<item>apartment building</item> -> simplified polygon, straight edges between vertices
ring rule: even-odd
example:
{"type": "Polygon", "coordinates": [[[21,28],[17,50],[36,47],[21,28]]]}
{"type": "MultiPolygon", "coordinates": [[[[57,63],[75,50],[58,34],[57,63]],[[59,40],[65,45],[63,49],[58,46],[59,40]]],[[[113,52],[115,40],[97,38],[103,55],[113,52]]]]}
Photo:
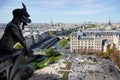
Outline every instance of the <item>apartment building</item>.
{"type": "Polygon", "coordinates": [[[72,33],[70,41],[70,50],[71,52],[75,52],[90,51],[88,52],[97,51],[102,51],[106,52],[107,48],[107,45],[110,44],[112,48],[112,46],[114,43],[116,47],[119,51],[120,49],[120,32],[118,31],[112,31],[114,30],[108,31],[84,31],[80,30],[82,31],[74,32],[72,33]]]}
{"type": "Polygon", "coordinates": [[[73,52],[77,52],[86,51],[90,51],[91,52],[95,50],[98,51],[102,51],[102,38],[99,36],[94,35],[90,36],[88,36],[85,34],[81,32],[77,32],[79,33],[75,32],[73,33],[72,33],[70,41],[70,51],[73,52]]]}

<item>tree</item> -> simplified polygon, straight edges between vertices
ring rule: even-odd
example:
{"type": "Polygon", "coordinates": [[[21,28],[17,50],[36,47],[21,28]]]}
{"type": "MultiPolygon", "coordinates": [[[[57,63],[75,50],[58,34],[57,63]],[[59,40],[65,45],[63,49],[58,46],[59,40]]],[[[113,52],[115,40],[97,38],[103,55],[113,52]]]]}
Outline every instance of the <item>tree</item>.
{"type": "Polygon", "coordinates": [[[52,35],[56,34],[56,31],[52,30],[54,31],[50,31],[51,36],[52,35]]]}
{"type": "MultiPolygon", "coordinates": [[[[111,60],[120,68],[120,54],[119,51],[116,48],[115,44],[113,44],[113,47],[110,50],[108,49],[109,52],[110,53],[109,55],[110,55],[111,60]]],[[[109,48],[109,47],[108,48],[109,48]]]]}
{"type": "Polygon", "coordinates": [[[107,55],[110,59],[111,54],[114,52],[114,47],[115,47],[114,45],[111,49],[111,45],[109,43],[107,46],[107,55]]]}
{"type": "Polygon", "coordinates": [[[45,51],[47,56],[49,57],[54,56],[57,54],[57,53],[54,48],[50,48],[45,51]]]}
{"type": "Polygon", "coordinates": [[[51,56],[49,60],[51,65],[53,63],[56,61],[56,57],[52,56],[52,58],[51,56]]]}
{"type": "Polygon", "coordinates": [[[68,39],[67,39],[69,42],[70,38],[70,37],[72,33],[68,34],[68,39]]]}
{"type": "Polygon", "coordinates": [[[18,41],[14,46],[14,48],[19,49],[23,49],[24,48],[18,41]]]}
{"type": "Polygon", "coordinates": [[[94,54],[95,56],[99,57],[103,56],[103,53],[100,51],[95,51],[94,54]]]}
{"type": "Polygon", "coordinates": [[[65,39],[63,39],[59,41],[59,45],[62,47],[65,47],[68,43],[69,42],[65,39]]]}
{"type": "Polygon", "coordinates": [[[111,55],[111,59],[120,69],[120,54],[118,50],[114,50],[114,51],[111,55]]]}
{"type": "Polygon", "coordinates": [[[95,24],[91,24],[90,27],[91,28],[97,27],[96,26],[95,24]]]}
{"type": "Polygon", "coordinates": [[[105,58],[109,57],[108,56],[107,52],[103,52],[103,57],[105,58]]]}

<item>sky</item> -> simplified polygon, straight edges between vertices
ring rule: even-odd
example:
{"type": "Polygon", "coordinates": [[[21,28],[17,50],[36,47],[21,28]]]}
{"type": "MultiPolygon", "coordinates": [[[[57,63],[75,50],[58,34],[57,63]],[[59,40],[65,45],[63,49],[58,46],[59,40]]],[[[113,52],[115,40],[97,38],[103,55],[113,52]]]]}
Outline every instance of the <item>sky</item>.
{"type": "Polygon", "coordinates": [[[6,23],[10,22],[13,16],[12,15],[12,11],[17,8],[22,8],[22,2],[26,5],[28,13],[30,14],[30,17],[32,21],[32,23],[50,23],[52,18],[53,23],[73,23],[90,22],[103,22],[105,23],[109,21],[110,20],[115,23],[116,22],[120,22],[120,4],[119,6],[120,0],[0,0],[0,23],[6,23]]]}

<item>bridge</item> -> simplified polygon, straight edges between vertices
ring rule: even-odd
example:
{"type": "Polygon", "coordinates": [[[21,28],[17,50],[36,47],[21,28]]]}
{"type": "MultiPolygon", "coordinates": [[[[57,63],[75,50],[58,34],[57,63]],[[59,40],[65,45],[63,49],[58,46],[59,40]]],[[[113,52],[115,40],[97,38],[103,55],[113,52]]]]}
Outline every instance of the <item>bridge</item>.
{"type": "MultiPolygon", "coordinates": [[[[47,50],[45,49],[34,49],[33,52],[34,50],[34,55],[46,55],[45,51],[47,50]]],[[[72,53],[68,50],[55,49],[56,51],[69,54],[70,53],[72,53]]]]}
{"type": "Polygon", "coordinates": [[[67,39],[69,38],[66,36],[56,36],[60,39],[64,39],[62,38],[67,39]]]}

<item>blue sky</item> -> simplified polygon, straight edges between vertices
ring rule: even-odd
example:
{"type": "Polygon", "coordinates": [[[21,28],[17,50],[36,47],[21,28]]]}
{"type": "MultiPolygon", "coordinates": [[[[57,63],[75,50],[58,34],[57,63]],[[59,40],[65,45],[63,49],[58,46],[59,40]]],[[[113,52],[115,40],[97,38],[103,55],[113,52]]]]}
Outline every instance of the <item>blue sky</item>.
{"type": "Polygon", "coordinates": [[[58,23],[60,22],[71,23],[90,22],[88,21],[97,22],[108,22],[109,18],[110,19],[114,22],[120,22],[120,4],[119,6],[120,0],[0,0],[0,23],[8,23],[12,18],[12,10],[16,8],[20,8],[22,7],[21,2],[24,2],[26,5],[29,13],[31,17],[30,17],[33,23],[50,23],[51,17],[53,20],[53,22],[58,23]]]}

